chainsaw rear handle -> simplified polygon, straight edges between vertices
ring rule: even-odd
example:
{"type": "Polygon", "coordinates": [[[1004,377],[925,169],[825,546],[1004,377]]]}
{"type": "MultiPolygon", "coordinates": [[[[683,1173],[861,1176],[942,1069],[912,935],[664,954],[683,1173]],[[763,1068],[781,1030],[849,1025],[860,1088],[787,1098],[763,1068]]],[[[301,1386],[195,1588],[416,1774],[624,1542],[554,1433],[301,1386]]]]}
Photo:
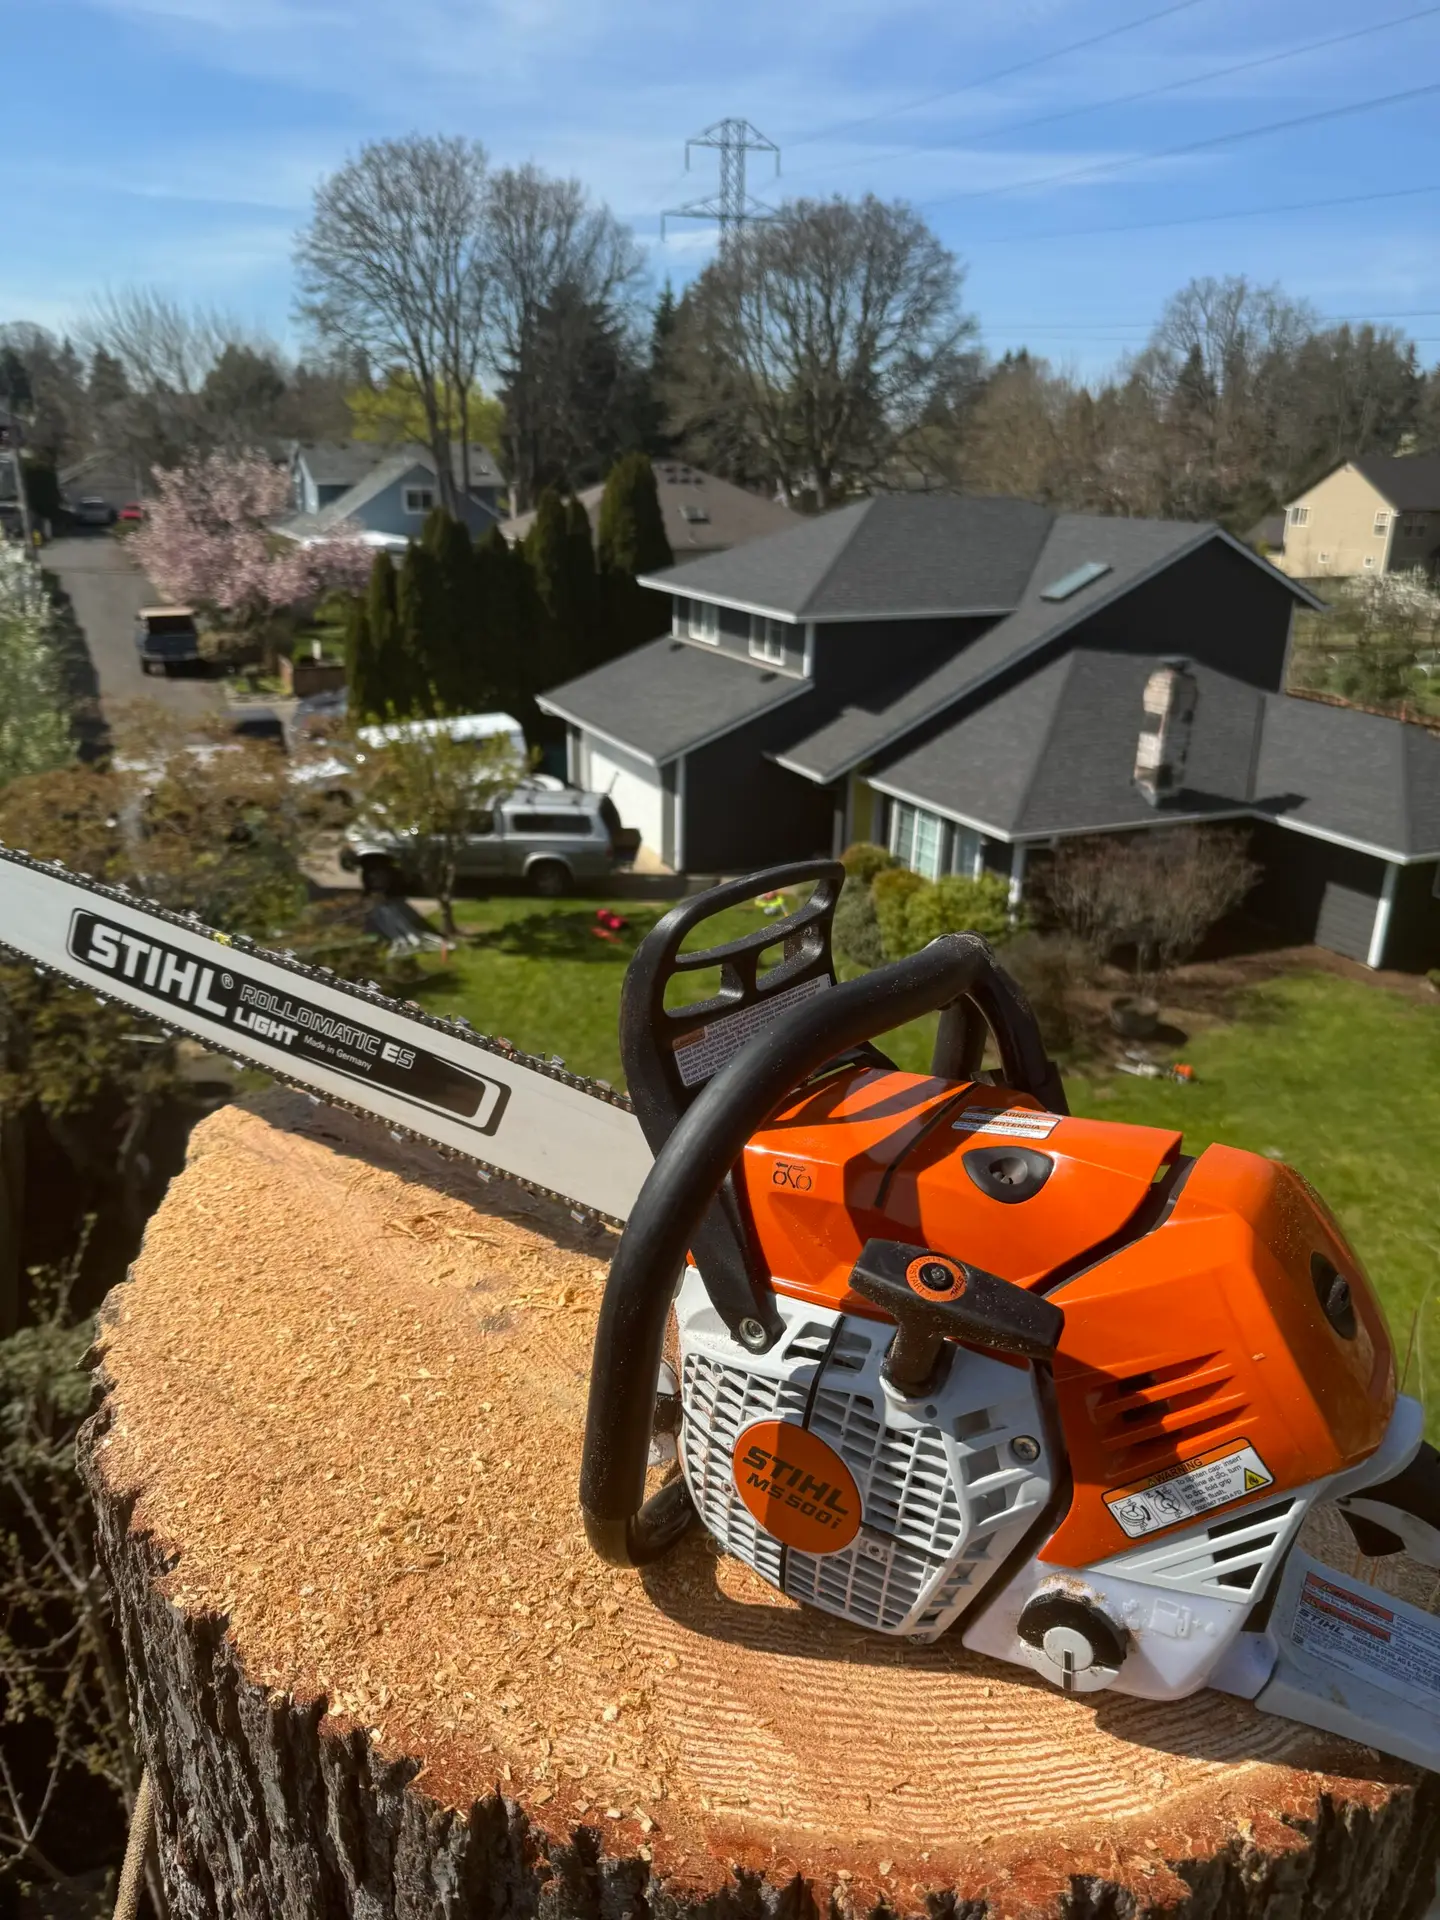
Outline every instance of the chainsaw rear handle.
{"type": "Polygon", "coordinates": [[[966,999],[976,1004],[994,1034],[1004,1063],[1006,1084],[1040,1097],[1055,1111],[1065,1111],[1059,1080],[1026,1001],[998,966],[986,941],[972,934],[951,934],[913,956],[821,992],[786,1012],[742,1048],[680,1118],[643,1184],[611,1266],[597,1326],[579,1494],[587,1536],[595,1552],[613,1564],[642,1566],[668,1551],[695,1516],[683,1479],[672,1480],[646,1503],[644,1489],[655,1393],[674,1283],[704,1213],[750,1139],[801,1082],[843,1052],[905,1022],[966,999]]]}

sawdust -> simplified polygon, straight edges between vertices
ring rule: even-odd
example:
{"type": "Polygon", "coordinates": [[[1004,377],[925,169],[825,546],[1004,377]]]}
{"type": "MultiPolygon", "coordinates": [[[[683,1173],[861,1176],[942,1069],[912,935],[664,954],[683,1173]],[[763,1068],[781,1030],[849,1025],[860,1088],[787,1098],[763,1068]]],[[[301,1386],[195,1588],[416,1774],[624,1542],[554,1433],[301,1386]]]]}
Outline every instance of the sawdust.
{"type": "Polygon", "coordinates": [[[644,1576],[603,1567],[585,1548],[575,1496],[592,1331],[613,1238],[575,1229],[562,1209],[520,1201],[343,1117],[279,1092],[211,1116],[195,1133],[188,1168],[172,1184],[103,1338],[112,1423],[103,1443],[107,1482],[139,1495],[135,1522],[178,1556],[166,1590],[177,1607],[224,1615],[246,1671],[256,1683],[302,1699],[325,1695],[336,1720],[366,1728],[384,1752],[421,1760],[420,1789],[458,1807],[501,1786],[545,1825],[590,1823],[698,1885],[723,1875],[727,1861],[876,1881],[890,1892],[980,1877],[1000,1885],[1041,1859],[1068,1872],[1156,1871],[1155,1848],[1205,1855],[1246,1830],[1312,1814],[1319,1791],[1381,1800],[1393,1770],[1215,1693],[1164,1706],[1103,1694],[1070,1701],[1016,1670],[964,1653],[955,1637],[929,1648],[869,1636],[793,1605],[697,1536],[644,1576]]]}

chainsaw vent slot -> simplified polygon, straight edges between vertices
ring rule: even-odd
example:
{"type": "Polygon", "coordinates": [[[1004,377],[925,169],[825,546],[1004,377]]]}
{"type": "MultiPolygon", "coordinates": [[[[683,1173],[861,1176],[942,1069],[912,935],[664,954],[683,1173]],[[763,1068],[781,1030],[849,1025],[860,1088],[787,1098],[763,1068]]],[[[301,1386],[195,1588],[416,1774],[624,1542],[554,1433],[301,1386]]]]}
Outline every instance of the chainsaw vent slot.
{"type": "Polygon", "coordinates": [[[834,1446],[854,1473],[862,1491],[867,1521],[906,1544],[942,1559],[950,1557],[966,1528],[944,1442],[934,1429],[899,1431],[885,1427],[869,1397],[823,1388],[817,1396],[810,1420],[811,1430],[834,1446]]]}
{"type": "Polygon", "coordinates": [[[993,1431],[999,1423],[994,1412],[989,1409],[977,1409],[959,1415],[952,1421],[952,1431],[956,1439],[965,1442],[972,1441],[980,1435],[993,1431]]]}
{"type": "Polygon", "coordinates": [[[1110,1451],[1109,1467],[1120,1477],[1172,1454],[1175,1445],[1231,1423],[1249,1409],[1221,1355],[1211,1353],[1107,1382],[1091,1402],[1097,1434],[1110,1451]]]}
{"type": "Polygon", "coordinates": [[[846,1371],[862,1371],[872,1351],[873,1343],[866,1337],[847,1330],[842,1331],[830,1356],[829,1366],[846,1371]]]}
{"type": "Polygon", "coordinates": [[[787,1360],[809,1360],[818,1365],[825,1360],[830,1341],[830,1329],[812,1322],[802,1325],[786,1343],[785,1352],[787,1360]]]}
{"type": "Polygon", "coordinates": [[[1133,1549],[1107,1564],[1128,1576],[1140,1575],[1148,1584],[1236,1601],[1261,1589],[1286,1548],[1304,1512],[1305,1500],[1293,1498],[1237,1514],[1152,1547],[1133,1549]]]}

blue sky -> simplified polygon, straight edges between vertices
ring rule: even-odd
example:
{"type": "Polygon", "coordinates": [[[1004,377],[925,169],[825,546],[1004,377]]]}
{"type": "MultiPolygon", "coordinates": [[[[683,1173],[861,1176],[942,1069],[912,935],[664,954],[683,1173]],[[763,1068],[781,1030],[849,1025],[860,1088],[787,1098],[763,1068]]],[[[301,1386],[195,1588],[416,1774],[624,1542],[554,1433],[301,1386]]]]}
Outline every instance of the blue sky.
{"type": "Polygon", "coordinates": [[[0,0],[8,152],[0,227],[0,318],[73,325],[97,291],[138,282],[223,308],[292,345],[290,247],[316,179],[369,137],[432,129],[478,136],[498,162],[529,160],[580,176],[637,228],[656,282],[695,273],[715,240],[706,226],[681,223],[660,246],[659,210],[713,187],[713,154],[681,173],[684,138],[725,114],[744,115],[782,145],[784,179],[751,178],[762,195],[873,191],[914,200],[968,266],[967,295],[992,352],[1022,342],[1089,373],[1140,341],[1167,294],[1194,274],[1237,272],[1281,284],[1334,316],[1392,318],[1418,338],[1427,365],[1440,361],[1440,90],[1242,141],[1230,135],[1440,83],[1440,7],[1420,0],[1320,1],[1305,10],[1262,7],[1253,0],[1171,0],[1167,15],[1068,54],[1058,50],[1160,12],[1167,0],[731,0],[719,6],[639,0],[0,0]],[[1225,219],[1236,210],[1344,199],[1353,203],[1225,219]],[[1359,37],[1306,53],[1294,50],[1360,29],[1359,37]]]}

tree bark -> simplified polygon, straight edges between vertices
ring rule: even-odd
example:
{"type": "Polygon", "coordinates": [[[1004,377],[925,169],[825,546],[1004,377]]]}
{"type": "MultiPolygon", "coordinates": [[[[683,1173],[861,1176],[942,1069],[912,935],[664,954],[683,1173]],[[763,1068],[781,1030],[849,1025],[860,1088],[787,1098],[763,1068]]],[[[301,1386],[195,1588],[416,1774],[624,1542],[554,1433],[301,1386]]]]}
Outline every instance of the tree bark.
{"type": "Polygon", "coordinates": [[[915,1914],[933,1920],[1307,1920],[1418,1920],[1430,1900],[1440,1839],[1440,1781],[1209,1694],[1169,1707],[1092,1695],[1070,1700],[960,1649],[877,1642],[784,1602],[695,1538],[644,1578],[599,1567],[585,1552],[572,1492],[584,1372],[606,1245],[545,1204],[505,1198],[450,1168],[285,1094],[202,1122],[127,1285],[106,1306],[99,1345],[104,1399],[81,1444],[125,1651],[138,1742],[155,1784],[160,1863],[176,1920],[406,1920],[533,1915],[537,1919],[857,1920],[915,1914]]]}

